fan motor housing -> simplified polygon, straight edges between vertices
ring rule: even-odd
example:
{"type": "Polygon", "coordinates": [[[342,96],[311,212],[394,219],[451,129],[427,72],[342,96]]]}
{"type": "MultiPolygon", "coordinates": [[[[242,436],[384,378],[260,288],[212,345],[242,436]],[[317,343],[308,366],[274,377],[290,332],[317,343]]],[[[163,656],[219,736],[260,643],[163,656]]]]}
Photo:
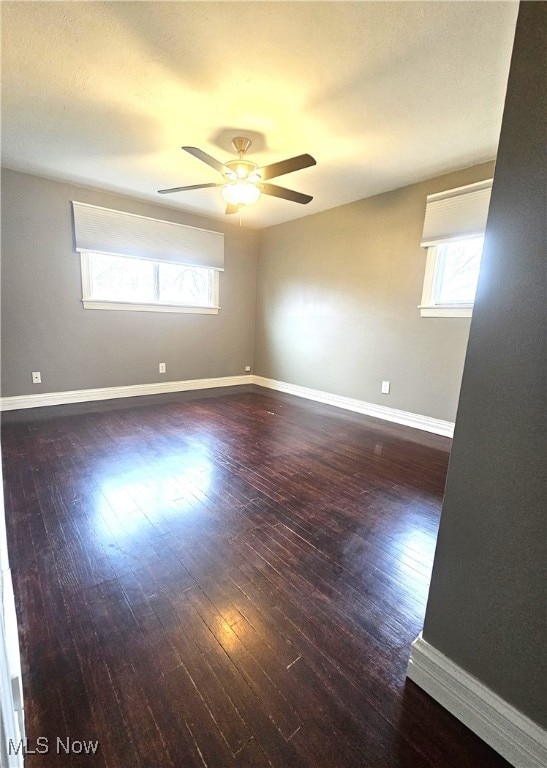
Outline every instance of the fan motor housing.
{"type": "Polygon", "coordinates": [[[233,172],[234,176],[233,178],[231,174],[225,174],[226,178],[233,180],[237,179],[242,180],[247,180],[256,182],[260,180],[260,175],[257,173],[258,165],[250,161],[241,159],[236,160],[229,161],[224,164],[233,172]]]}

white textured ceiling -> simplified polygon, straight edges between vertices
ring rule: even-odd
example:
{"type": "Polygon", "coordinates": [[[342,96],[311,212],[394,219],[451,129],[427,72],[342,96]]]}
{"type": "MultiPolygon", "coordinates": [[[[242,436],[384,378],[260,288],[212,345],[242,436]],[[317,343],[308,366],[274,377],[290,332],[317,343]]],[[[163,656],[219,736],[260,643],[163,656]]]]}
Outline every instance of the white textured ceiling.
{"type": "Polygon", "coordinates": [[[2,2],[2,156],[6,167],[111,190],[165,205],[219,217],[224,209],[218,188],[165,196],[156,194],[159,188],[220,181],[216,171],[180,150],[180,145],[194,145],[223,161],[231,158],[230,138],[242,134],[254,139],[249,156],[261,166],[306,152],[317,158],[317,166],[277,178],[274,182],[315,196],[307,206],[264,196],[241,216],[244,225],[260,228],[330,208],[451,170],[493,158],[496,153],[518,4],[514,2],[448,2],[2,2]]]}

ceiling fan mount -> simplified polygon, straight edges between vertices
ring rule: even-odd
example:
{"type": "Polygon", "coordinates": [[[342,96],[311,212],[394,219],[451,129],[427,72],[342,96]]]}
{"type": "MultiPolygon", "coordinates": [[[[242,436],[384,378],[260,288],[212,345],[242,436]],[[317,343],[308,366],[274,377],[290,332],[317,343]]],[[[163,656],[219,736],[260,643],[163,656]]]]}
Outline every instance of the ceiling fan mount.
{"type": "Polygon", "coordinates": [[[237,153],[242,157],[245,152],[251,147],[252,141],[245,137],[234,137],[232,140],[232,145],[237,153]]]}
{"type": "Polygon", "coordinates": [[[304,154],[259,168],[257,164],[243,157],[253,143],[248,137],[233,137],[232,144],[239,157],[222,163],[196,147],[183,146],[182,149],[221,173],[224,178],[222,183],[209,183],[159,190],[160,194],[166,194],[205,188],[222,187],[221,194],[227,203],[226,214],[236,213],[243,206],[255,203],[262,193],[302,204],[308,204],[313,198],[311,196],[272,184],[265,184],[266,180],[298,170],[315,165],[316,161],[310,154],[304,154]]]}

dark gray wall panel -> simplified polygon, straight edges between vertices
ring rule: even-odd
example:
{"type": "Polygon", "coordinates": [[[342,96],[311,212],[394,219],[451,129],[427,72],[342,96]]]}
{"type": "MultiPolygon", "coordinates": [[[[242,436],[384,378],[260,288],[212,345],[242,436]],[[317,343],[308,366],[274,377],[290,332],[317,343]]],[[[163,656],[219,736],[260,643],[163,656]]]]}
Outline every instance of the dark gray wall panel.
{"type": "Polygon", "coordinates": [[[545,253],[544,70],[545,4],[524,2],[520,9],[487,228],[487,237],[463,377],[451,459],[424,630],[426,640],[536,722],[546,726],[546,668],[545,585],[546,581],[545,452],[545,253]]]}

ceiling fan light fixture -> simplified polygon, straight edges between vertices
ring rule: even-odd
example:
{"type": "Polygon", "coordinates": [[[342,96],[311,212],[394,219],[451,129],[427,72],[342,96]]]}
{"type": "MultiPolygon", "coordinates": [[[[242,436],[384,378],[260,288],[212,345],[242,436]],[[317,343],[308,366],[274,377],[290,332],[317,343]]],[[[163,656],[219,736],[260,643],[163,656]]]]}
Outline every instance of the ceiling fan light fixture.
{"type": "Polygon", "coordinates": [[[316,165],[316,161],[310,154],[304,154],[258,168],[257,164],[244,158],[245,153],[251,145],[251,140],[244,137],[234,137],[232,144],[239,158],[222,163],[199,148],[191,146],[183,146],[182,149],[222,174],[224,180],[220,183],[205,183],[158,190],[162,194],[175,193],[220,186],[222,198],[227,202],[226,214],[232,214],[238,211],[241,206],[247,206],[256,203],[263,194],[302,204],[311,203],[312,196],[266,182],[279,176],[316,165]]]}
{"type": "Polygon", "coordinates": [[[254,181],[255,179],[250,177],[257,175],[258,169],[257,165],[254,163],[241,158],[238,160],[230,161],[225,164],[227,169],[224,175],[229,180],[245,180],[254,181]]]}
{"type": "Polygon", "coordinates": [[[256,184],[246,181],[237,181],[226,184],[222,188],[221,193],[224,200],[228,203],[234,205],[250,205],[256,203],[260,196],[260,190],[256,184]]]}

